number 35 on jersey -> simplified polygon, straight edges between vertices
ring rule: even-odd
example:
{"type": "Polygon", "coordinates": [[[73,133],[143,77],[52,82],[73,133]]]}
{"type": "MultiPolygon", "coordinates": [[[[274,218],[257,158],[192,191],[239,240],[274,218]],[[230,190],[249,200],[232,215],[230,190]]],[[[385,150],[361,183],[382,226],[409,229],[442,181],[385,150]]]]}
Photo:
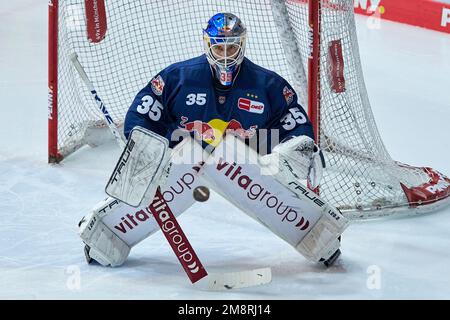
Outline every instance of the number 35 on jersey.
{"type": "Polygon", "coordinates": [[[137,111],[141,114],[147,114],[151,120],[155,121],[159,121],[161,117],[163,108],[162,104],[151,96],[149,95],[145,95],[147,96],[142,97],[141,103],[137,107],[137,111]]]}
{"type": "Polygon", "coordinates": [[[206,96],[207,98],[207,94],[205,93],[200,93],[196,94],[194,93],[190,93],[192,94],[188,94],[186,98],[186,105],[190,106],[194,105],[198,105],[201,106],[205,105],[207,101],[206,96]]]}

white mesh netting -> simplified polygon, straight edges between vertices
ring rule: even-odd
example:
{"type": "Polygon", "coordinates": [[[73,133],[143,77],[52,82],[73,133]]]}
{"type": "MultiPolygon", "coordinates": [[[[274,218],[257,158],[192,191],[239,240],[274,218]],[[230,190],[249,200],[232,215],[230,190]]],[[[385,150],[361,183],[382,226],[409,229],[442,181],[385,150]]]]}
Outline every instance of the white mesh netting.
{"type": "MultiPolygon", "coordinates": [[[[202,29],[213,14],[222,11],[232,12],[240,17],[248,28],[247,56],[256,63],[278,73],[291,83],[299,95],[300,102],[307,110],[307,84],[309,44],[308,39],[308,0],[302,0],[162,0],[106,1],[108,29],[105,39],[99,43],[90,43],[87,38],[84,4],[84,0],[59,0],[58,124],[58,150],[64,157],[86,143],[85,136],[87,129],[102,124],[102,117],[90,95],[69,61],[69,55],[75,52],[116,122],[120,123],[135,95],[156,73],[170,64],[202,54],[202,29]]],[[[349,216],[362,217],[378,216],[412,208],[400,183],[408,187],[420,186],[430,181],[430,176],[422,169],[400,166],[391,159],[380,138],[371,110],[364,83],[359,56],[353,9],[353,0],[323,0],[321,16],[320,101],[320,145],[325,152],[327,167],[320,189],[321,195],[349,216]],[[330,73],[333,67],[329,55],[329,47],[332,40],[338,40],[342,49],[345,91],[337,93],[332,87],[330,73]]]]}

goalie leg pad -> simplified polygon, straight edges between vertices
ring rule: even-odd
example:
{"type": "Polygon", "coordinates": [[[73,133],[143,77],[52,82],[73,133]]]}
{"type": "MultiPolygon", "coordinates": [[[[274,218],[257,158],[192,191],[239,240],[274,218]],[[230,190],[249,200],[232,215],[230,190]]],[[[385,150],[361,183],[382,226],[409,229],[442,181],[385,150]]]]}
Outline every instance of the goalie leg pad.
{"type": "Polygon", "coordinates": [[[301,184],[289,168],[285,169],[285,174],[263,175],[259,155],[241,141],[232,136],[226,136],[222,143],[215,150],[213,156],[209,158],[203,169],[209,186],[247,214],[262,224],[295,248],[308,259],[315,262],[327,261],[336,253],[340,245],[338,238],[346,228],[349,222],[339,211],[328,204],[305,186],[301,184]]]}
{"type": "Polygon", "coordinates": [[[296,250],[310,260],[318,262],[322,260],[326,261],[332,257],[340,247],[340,242],[338,238],[343,232],[345,230],[349,223],[347,219],[335,219],[328,214],[324,214],[309,232],[296,247],[296,250]]]}
{"type": "Polygon", "coordinates": [[[88,247],[86,259],[87,259],[89,263],[89,258],[95,260],[103,266],[109,266],[113,267],[122,265],[128,256],[131,248],[102,222],[102,218],[100,214],[94,210],[90,214],[83,218],[79,224],[79,234],[83,241],[88,247]]]}
{"type": "MultiPolygon", "coordinates": [[[[146,198],[140,207],[135,208],[113,198],[108,198],[98,203],[84,219],[79,224],[79,233],[86,246],[85,251],[88,261],[94,259],[106,266],[118,266],[122,264],[129,254],[131,248],[160,229],[155,220],[147,209],[148,204],[153,201],[153,196],[146,198]]],[[[174,163],[171,167],[169,175],[162,179],[167,181],[161,192],[166,195],[171,208],[177,216],[189,208],[195,201],[192,196],[192,192],[198,185],[205,185],[197,174],[197,165],[206,155],[198,143],[186,139],[172,150],[174,154],[172,158],[174,163]],[[197,158],[190,159],[193,153],[197,158]],[[192,153],[193,147],[197,151],[192,153]]]]}

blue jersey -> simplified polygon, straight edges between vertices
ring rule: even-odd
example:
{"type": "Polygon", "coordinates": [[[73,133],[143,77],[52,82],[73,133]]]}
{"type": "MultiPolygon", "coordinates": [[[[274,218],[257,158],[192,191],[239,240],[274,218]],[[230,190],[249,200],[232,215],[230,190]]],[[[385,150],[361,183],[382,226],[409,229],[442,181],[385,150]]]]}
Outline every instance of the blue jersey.
{"type": "MultiPolygon", "coordinates": [[[[204,144],[213,144],[220,140],[223,134],[230,132],[248,140],[253,137],[271,141],[271,129],[277,130],[279,142],[294,136],[306,135],[314,139],[312,126],[302,106],[298,104],[296,93],[286,80],[274,72],[264,69],[245,58],[230,90],[220,89],[215,82],[206,56],[203,55],[192,59],[174,64],[163,70],[157,75],[138,93],[128,111],[125,119],[124,132],[127,139],[134,126],[141,126],[167,138],[170,142],[171,148],[178,143],[180,139],[174,137],[174,130],[181,129],[191,133],[195,138],[203,140],[204,144]],[[268,129],[262,135],[263,129],[268,129]]],[[[267,142],[268,153],[272,147],[267,142]]]]}

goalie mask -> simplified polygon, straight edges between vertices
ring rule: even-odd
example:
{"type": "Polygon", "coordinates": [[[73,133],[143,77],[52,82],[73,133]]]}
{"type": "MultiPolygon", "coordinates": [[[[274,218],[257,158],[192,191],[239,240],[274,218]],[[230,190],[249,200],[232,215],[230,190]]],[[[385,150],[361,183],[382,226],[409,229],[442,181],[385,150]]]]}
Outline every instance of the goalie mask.
{"type": "Polygon", "coordinates": [[[213,70],[214,75],[222,86],[231,86],[244,58],[246,39],[246,29],[241,20],[233,14],[229,13],[218,13],[209,20],[206,29],[203,30],[205,50],[206,56],[213,70]]]}

